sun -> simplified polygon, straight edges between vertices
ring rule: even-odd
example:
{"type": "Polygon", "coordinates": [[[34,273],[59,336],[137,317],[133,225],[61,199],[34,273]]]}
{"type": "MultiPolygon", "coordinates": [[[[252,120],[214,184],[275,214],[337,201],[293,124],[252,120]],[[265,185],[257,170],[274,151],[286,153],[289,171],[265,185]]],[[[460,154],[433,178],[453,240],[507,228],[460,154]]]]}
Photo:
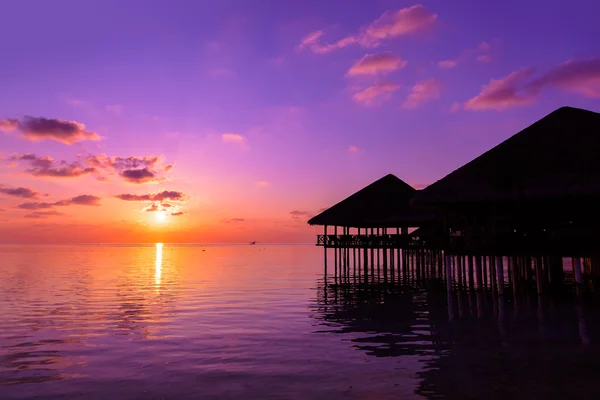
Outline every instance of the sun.
{"type": "Polygon", "coordinates": [[[167,217],[167,214],[164,212],[161,211],[156,213],[156,218],[157,222],[165,222],[167,217]]]}

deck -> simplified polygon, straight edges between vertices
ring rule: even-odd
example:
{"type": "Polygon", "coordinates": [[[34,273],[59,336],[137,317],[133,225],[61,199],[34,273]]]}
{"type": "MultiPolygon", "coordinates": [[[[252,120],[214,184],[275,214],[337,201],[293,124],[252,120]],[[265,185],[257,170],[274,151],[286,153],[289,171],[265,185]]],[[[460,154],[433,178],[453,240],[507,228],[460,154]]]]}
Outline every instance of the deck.
{"type": "Polygon", "coordinates": [[[399,249],[413,247],[425,247],[426,241],[420,238],[409,235],[392,234],[386,235],[317,235],[317,241],[316,246],[320,246],[330,248],[352,248],[387,249],[399,249]]]}

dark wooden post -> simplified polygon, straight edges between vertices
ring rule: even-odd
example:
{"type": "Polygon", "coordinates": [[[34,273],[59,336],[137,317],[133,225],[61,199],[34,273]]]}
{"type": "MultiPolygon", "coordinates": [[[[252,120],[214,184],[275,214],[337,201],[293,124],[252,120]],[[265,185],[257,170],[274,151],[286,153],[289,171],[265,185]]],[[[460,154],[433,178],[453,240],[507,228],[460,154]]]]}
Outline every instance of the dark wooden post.
{"type": "Polygon", "coordinates": [[[323,240],[324,250],[324,271],[325,277],[327,274],[327,225],[324,225],[324,236],[323,240]]]}
{"type": "Polygon", "coordinates": [[[337,226],[334,226],[334,264],[335,276],[337,276],[338,270],[338,251],[337,230],[337,226]]]}
{"type": "MultiPolygon", "coordinates": [[[[375,253],[374,247],[375,249],[375,243],[371,243],[371,276],[374,277],[374,270],[375,258],[374,251],[375,253]]],[[[371,228],[371,239],[374,240],[373,238],[374,234],[374,228],[371,228]]]]}
{"type": "Polygon", "coordinates": [[[368,259],[368,242],[367,238],[368,234],[368,228],[365,228],[365,239],[363,249],[363,263],[364,273],[365,283],[368,279],[368,264],[369,266],[368,259]]]}
{"type": "MultiPolygon", "coordinates": [[[[387,247],[387,243],[388,242],[384,241],[383,250],[383,264],[384,282],[388,283],[387,282],[387,257],[388,259],[387,254],[388,250],[387,247]]],[[[383,235],[386,236],[387,234],[387,228],[382,228],[383,235]]]]}

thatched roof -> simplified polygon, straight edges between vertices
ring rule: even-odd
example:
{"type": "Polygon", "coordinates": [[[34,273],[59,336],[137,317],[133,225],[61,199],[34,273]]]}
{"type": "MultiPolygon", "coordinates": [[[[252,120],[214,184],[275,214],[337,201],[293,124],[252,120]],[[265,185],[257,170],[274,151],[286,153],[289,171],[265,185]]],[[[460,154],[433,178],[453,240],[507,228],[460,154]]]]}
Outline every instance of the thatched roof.
{"type": "Polygon", "coordinates": [[[311,225],[322,225],[356,227],[395,227],[404,225],[403,221],[420,220],[417,213],[416,215],[410,205],[410,200],[416,192],[416,190],[392,174],[389,174],[371,184],[307,221],[311,225]]]}
{"type": "Polygon", "coordinates": [[[445,177],[419,192],[413,199],[413,205],[488,202],[509,202],[527,199],[563,198],[600,195],[600,114],[585,110],[563,106],[445,177]]]}

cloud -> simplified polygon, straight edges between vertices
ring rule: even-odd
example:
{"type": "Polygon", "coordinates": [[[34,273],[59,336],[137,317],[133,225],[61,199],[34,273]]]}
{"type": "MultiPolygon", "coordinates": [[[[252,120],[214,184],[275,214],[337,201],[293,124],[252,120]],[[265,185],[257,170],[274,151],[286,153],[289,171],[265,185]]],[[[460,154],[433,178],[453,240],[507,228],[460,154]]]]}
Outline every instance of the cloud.
{"type": "Polygon", "coordinates": [[[221,135],[223,142],[230,143],[244,143],[245,141],[245,137],[241,135],[233,133],[224,133],[221,135]]]}
{"type": "Polygon", "coordinates": [[[51,211],[36,211],[30,214],[28,214],[24,215],[24,218],[37,219],[45,219],[49,216],[62,216],[66,214],[53,210],[49,210],[51,211]]]}
{"type": "Polygon", "coordinates": [[[81,195],[66,200],[62,200],[53,204],[56,206],[83,205],[90,206],[99,206],[100,198],[92,195],[81,195]]]}
{"type": "Polygon", "coordinates": [[[113,105],[109,105],[105,106],[106,111],[114,115],[119,116],[123,113],[124,108],[123,105],[119,104],[111,104],[113,105]]]}
{"type": "Polygon", "coordinates": [[[297,50],[302,50],[307,47],[310,47],[318,43],[318,39],[322,37],[324,33],[322,30],[317,30],[319,31],[312,32],[305,36],[297,47],[297,50]]]}
{"type": "Polygon", "coordinates": [[[407,62],[390,52],[384,52],[386,53],[374,54],[367,54],[365,55],[353,65],[347,73],[348,76],[385,74],[400,69],[406,66],[407,62]]]}
{"type": "Polygon", "coordinates": [[[322,44],[321,40],[324,35],[322,30],[315,31],[305,36],[297,47],[297,50],[309,49],[313,52],[319,54],[323,54],[355,44],[370,48],[377,47],[385,40],[416,33],[434,25],[438,18],[436,14],[432,13],[420,4],[394,11],[386,11],[380,17],[370,24],[360,29],[359,33],[345,37],[335,42],[328,44],[322,44]]]}
{"type": "Polygon", "coordinates": [[[470,60],[474,54],[479,54],[475,57],[475,61],[483,63],[488,63],[492,61],[492,57],[488,54],[481,54],[489,51],[492,47],[486,42],[482,42],[473,48],[469,48],[461,52],[461,54],[457,57],[452,59],[448,59],[440,61],[437,64],[439,68],[447,69],[451,69],[457,67],[461,63],[468,59],[470,60]]]}
{"type": "Polygon", "coordinates": [[[240,223],[245,221],[245,219],[241,218],[227,218],[229,219],[224,219],[220,222],[227,223],[240,223]]]}
{"type": "Polygon", "coordinates": [[[432,100],[440,97],[441,93],[441,84],[434,78],[428,80],[422,81],[416,84],[412,87],[411,92],[406,100],[401,107],[405,108],[416,108],[425,103],[432,100]]]}
{"type": "Polygon", "coordinates": [[[527,88],[527,82],[533,73],[533,69],[529,68],[525,68],[514,72],[503,78],[499,79],[492,79],[488,84],[483,86],[479,94],[464,103],[464,108],[468,110],[484,110],[488,109],[503,110],[510,107],[527,105],[532,103],[535,98],[535,93],[527,88]]]}
{"type": "Polygon", "coordinates": [[[446,60],[438,62],[438,66],[441,68],[449,69],[454,68],[457,66],[458,62],[457,60],[446,60]]]}
{"type": "Polygon", "coordinates": [[[349,152],[358,152],[358,150],[359,150],[357,146],[350,146],[348,149],[349,152]]]}
{"type": "Polygon", "coordinates": [[[262,180],[264,181],[257,181],[256,184],[257,186],[264,187],[270,186],[270,182],[266,181],[262,180]]]}
{"type": "Polygon", "coordinates": [[[31,189],[23,187],[11,188],[7,188],[1,185],[0,186],[0,193],[5,195],[23,198],[37,198],[41,195],[39,193],[34,191],[31,189]]]}
{"type": "Polygon", "coordinates": [[[87,156],[86,160],[89,165],[97,168],[118,170],[144,168],[154,168],[163,161],[160,156],[137,156],[121,157],[119,156],[109,157],[105,154],[100,154],[98,155],[93,155],[87,156]]]}
{"type": "Polygon", "coordinates": [[[150,193],[138,195],[136,194],[124,194],[116,195],[115,197],[124,201],[141,202],[150,202],[153,203],[143,208],[142,211],[147,212],[155,212],[159,211],[164,212],[169,212],[173,215],[183,215],[179,213],[179,206],[167,202],[167,201],[176,202],[182,202],[187,200],[188,196],[181,192],[170,190],[164,190],[157,193],[150,193]]]}
{"type": "Polygon", "coordinates": [[[41,202],[26,202],[28,203],[23,203],[18,205],[17,208],[21,209],[30,210],[47,209],[52,208],[54,207],[54,203],[41,202]]]}
{"type": "Polygon", "coordinates": [[[178,212],[174,212],[169,215],[173,216],[180,216],[187,215],[183,212],[179,211],[178,212]]]}
{"type": "Polygon", "coordinates": [[[363,30],[359,36],[358,42],[364,46],[371,47],[378,46],[383,40],[395,37],[407,35],[415,33],[433,25],[437,19],[437,15],[428,11],[421,3],[413,6],[405,8],[392,12],[388,11],[384,13],[370,25],[363,30]]]}
{"type": "Polygon", "coordinates": [[[538,79],[531,81],[528,86],[532,91],[536,92],[546,87],[555,87],[565,91],[577,93],[589,98],[600,98],[600,58],[579,61],[569,61],[549,70],[549,71],[538,79]]]}
{"type": "Polygon", "coordinates": [[[491,48],[490,44],[484,41],[477,46],[477,49],[483,51],[487,51],[491,49],[491,48]]]}
{"type": "Polygon", "coordinates": [[[159,183],[166,179],[160,176],[160,172],[169,172],[173,166],[172,164],[164,166],[162,157],[156,156],[134,156],[124,157],[116,156],[110,157],[104,154],[98,155],[88,155],[85,159],[88,165],[93,168],[116,171],[125,181],[136,184],[153,183],[159,183]]]}
{"type": "Polygon", "coordinates": [[[381,103],[390,99],[392,93],[400,88],[400,85],[394,83],[388,82],[382,82],[366,88],[354,94],[353,98],[356,102],[367,105],[371,105],[377,102],[381,103]]]}
{"type": "Polygon", "coordinates": [[[482,55],[480,55],[476,57],[476,61],[482,63],[488,63],[492,62],[492,58],[490,55],[486,54],[482,55]]]}
{"type": "Polygon", "coordinates": [[[155,173],[147,168],[140,169],[133,169],[125,170],[120,173],[124,180],[128,182],[137,184],[150,183],[158,183],[159,181],[155,173]]]}
{"type": "Polygon", "coordinates": [[[153,212],[164,211],[160,206],[160,204],[156,203],[143,208],[143,211],[148,212],[153,212]]]}
{"type": "Polygon", "coordinates": [[[5,131],[11,131],[16,130],[20,132],[23,138],[31,141],[52,140],[60,142],[64,144],[71,145],[81,141],[88,140],[96,141],[102,139],[97,133],[85,130],[85,125],[75,121],[69,121],[57,119],[51,119],[40,117],[25,116],[22,120],[12,119],[0,120],[0,128],[5,131]]]}
{"type": "Polygon", "coordinates": [[[157,201],[161,202],[166,200],[173,201],[183,201],[187,199],[187,197],[184,193],[177,191],[170,191],[166,190],[161,192],[153,194],[144,194],[140,195],[130,194],[121,194],[114,197],[127,201],[157,201]]]}
{"type": "Polygon", "coordinates": [[[9,159],[13,161],[23,161],[29,164],[31,167],[25,170],[26,173],[36,177],[70,178],[74,178],[98,172],[96,168],[92,167],[86,167],[77,162],[68,163],[65,161],[55,162],[53,158],[48,156],[39,157],[32,153],[25,153],[27,154],[14,155],[9,159]]]}
{"type": "Polygon", "coordinates": [[[303,211],[295,210],[295,211],[288,212],[292,219],[296,220],[300,220],[302,218],[300,217],[306,218],[310,218],[311,216],[311,214],[307,211],[303,211]]]}
{"type": "Polygon", "coordinates": [[[31,210],[50,209],[56,206],[61,207],[74,205],[95,206],[100,206],[99,201],[102,200],[98,197],[90,195],[80,195],[64,200],[58,201],[53,203],[47,202],[28,202],[20,204],[16,207],[20,209],[31,210]]]}
{"type": "Polygon", "coordinates": [[[0,131],[9,132],[11,132],[19,128],[19,121],[16,119],[3,119],[5,120],[0,120],[0,131]]]}

